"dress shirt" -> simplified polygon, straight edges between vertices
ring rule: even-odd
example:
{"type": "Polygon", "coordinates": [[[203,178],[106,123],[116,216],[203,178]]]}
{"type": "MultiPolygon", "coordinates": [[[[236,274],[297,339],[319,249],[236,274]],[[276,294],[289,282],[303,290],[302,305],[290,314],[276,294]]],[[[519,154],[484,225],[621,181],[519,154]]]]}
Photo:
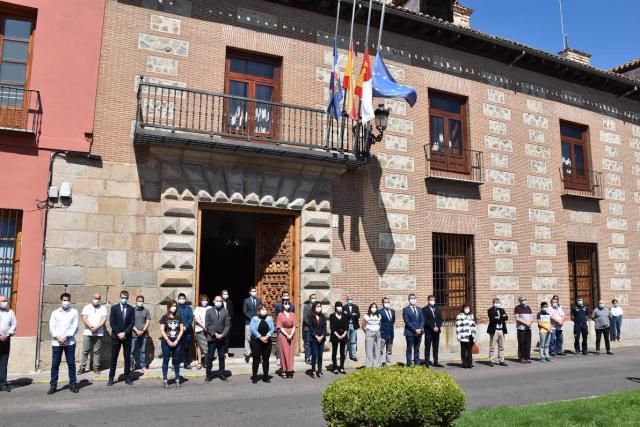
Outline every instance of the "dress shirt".
{"type": "Polygon", "coordinates": [[[61,308],[58,308],[52,312],[49,324],[49,329],[52,339],[52,346],[60,346],[59,342],[54,337],[63,336],[69,337],[64,344],[70,346],[75,344],[75,337],[78,327],[78,311],[74,308],[70,308],[66,311],[61,308]]]}
{"type": "Polygon", "coordinates": [[[11,336],[15,335],[16,331],[16,318],[14,313],[12,309],[4,310],[0,309],[0,335],[6,335],[11,336]]]}

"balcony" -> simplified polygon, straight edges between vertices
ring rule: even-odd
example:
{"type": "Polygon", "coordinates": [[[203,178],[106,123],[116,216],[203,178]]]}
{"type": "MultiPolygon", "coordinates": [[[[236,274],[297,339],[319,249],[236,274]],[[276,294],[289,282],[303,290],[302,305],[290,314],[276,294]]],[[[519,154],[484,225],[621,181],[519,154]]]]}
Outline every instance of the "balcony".
{"type": "Polygon", "coordinates": [[[603,173],[590,170],[571,167],[564,165],[560,167],[560,174],[563,185],[563,195],[570,197],[579,197],[599,200],[603,199],[603,173]]]}
{"type": "Polygon", "coordinates": [[[483,184],[483,179],[482,152],[478,151],[452,147],[446,147],[435,144],[428,144],[424,146],[427,162],[426,178],[431,179],[465,182],[475,184],[483,184]]]}
{"type": "Polygon", "coordinates": [[[39,91],[33,90],[27,90],[20,87],[8,86],[0,86],[0,131],[8,131],[24,133],[28,133],[36,135],[39,131],[42,111],[39,91]]]}
{"type": "Polygon", "coordinates": [[[169,144],[257,154],[319,160],[350,168],[355,168],[365,164],[369,156],[369,149],[365,138],[354,138],[353,128],[354,122],[348,119],[338,121],[323,110],[229,95],[148,83],[140,83],[137,97],[137,113],[134,142],[142,144],[169,144]]]}

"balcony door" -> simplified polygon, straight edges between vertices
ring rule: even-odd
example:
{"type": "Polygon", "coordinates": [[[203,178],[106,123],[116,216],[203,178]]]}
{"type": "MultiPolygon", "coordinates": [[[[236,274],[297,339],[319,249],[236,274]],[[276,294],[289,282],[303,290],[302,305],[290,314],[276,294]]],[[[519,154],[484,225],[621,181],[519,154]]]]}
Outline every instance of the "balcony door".
{"type": "Polygon", "coordinates": [[[580,126],[562,122],[560,126],[561,128],[561,145],[563,162],[562,165],[563,177],[565,184],[565,188],[577,190],[590,190],[591,186],[589,172],[587,154],[587,146],[586,129],[580,126]]]}
{"type": "Polygon", "coordinates": [[[237,135],[241,135],[259,140],[272,140],[276,139],[277,119],[278,114],[277,107],[273,103],[279,101],[280,79],[280,60],[274,58],[260,56],[244,52],[228,51],[226,63],[225,90],[226,95],[224,108],[225,126],[225,132],[237,135]]]}
{"type": "Polygon", "coordinates": [[[442,93],[429,91],[430,133],[430,149],[431,167],[435,169],[455,172],[468,173],[466,122],[466,99],[461,97],[442,93]]]}

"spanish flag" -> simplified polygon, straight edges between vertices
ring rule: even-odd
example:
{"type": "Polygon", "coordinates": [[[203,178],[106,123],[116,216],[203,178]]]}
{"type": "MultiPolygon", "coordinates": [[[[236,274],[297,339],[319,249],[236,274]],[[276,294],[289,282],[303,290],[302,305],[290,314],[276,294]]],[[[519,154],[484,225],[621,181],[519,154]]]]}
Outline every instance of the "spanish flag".
{"type": "Polygon", "coordinates": [[[353,66],[353,55],[354,57],[353,43],[351,42],[349,46],[346,69],[343,78],[343,88],[348,92],[347,99],[347,109],[349,117],[353,120],[357,120],[358,116],[354,101],[354,91],[353,72],[352,74],[353,66]]]}

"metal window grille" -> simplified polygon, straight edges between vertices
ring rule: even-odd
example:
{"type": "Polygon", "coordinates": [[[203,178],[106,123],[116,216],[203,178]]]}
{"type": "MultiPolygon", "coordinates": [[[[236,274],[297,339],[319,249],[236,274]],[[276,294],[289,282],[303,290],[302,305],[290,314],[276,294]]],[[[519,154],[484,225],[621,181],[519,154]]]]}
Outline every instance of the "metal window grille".
{"type": "Polygon", "coordinates": [[[12,308],[15,308],[15,300],[14,296],[17,291],[17,283],[19,270],[20,250],[21,239],[22,211],[16,210],[0,209],[0,294],[7,296],[10,299],[12,308]]]}
{"type": "Polygon", "coordinates": [[[474,287],[475,281],[473,235],[438,234],[434,233],[432,242],[433,246],[433,272],[434,294],[441,307],[442,314],[445,321],[452,321],[460,311],[462,305],[466,303],[473,305],[474,297],[474,287]]]}
{"type": "Polygon", "coordinates": [[[599,298],[599,284],[597,244],[568,242],[568,268],[570,287],[570,302],[572,306],[579,297],[583,298],[584,302],[589,308],[593,308],[599,298]]]}

